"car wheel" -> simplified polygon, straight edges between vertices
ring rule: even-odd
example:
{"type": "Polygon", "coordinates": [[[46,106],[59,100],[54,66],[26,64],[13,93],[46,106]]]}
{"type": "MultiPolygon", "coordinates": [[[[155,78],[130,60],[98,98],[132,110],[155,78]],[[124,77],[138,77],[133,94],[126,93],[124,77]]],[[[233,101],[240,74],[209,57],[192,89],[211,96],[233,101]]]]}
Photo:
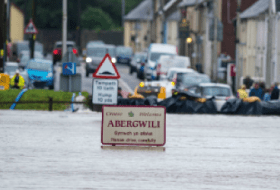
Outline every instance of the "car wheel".
{"type": "Polygon", "coordinates": [[[137,78],[140,79],[140,74],[138,70],[137,73],[137,78]]]}
{"type": "Polygon", "coordinates": [[[48,89],[53,90],[54,89],[54,85],[52,85],[48,87],[50,88],[48,89]]]}
{"type": "Polygon", "coordinates": [[[133,73],[133,69],[131,65],[130,67],[130,71],[129,72],[131,76],[133,73]]]}
{"type": "Polygon", "coordinates": [[[90,72],[86,71],[86,77],[89,77],[89,73],[90,72]]]}
{"type": "Polygon", "coordinates": [[[56,65],[56,61],[54,59],[53,61],[53,65],[56,65]]]}

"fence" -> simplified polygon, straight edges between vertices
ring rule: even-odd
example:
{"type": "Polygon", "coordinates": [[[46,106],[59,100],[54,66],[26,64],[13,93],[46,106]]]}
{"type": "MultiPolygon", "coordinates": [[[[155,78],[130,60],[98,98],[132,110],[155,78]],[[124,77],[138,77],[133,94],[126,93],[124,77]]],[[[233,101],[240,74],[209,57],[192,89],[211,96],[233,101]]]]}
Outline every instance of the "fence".
{"type": "Polygon", "coordinates": [[[68,104],[66,103],[73,104],[85,104],[88,102],[80,102],[72,101],[74,102],[70,101],[53,101],[53,97],[52,99],[50,96],[48,101],[30,101],[14,102],[0,102],[0,106],[2,104],[15,104],[13,103],[18,104],[47,104],[45,103],[49,104],[49,111],[53,111],[53,104],[57,103],[60,104],[68,104]]]}

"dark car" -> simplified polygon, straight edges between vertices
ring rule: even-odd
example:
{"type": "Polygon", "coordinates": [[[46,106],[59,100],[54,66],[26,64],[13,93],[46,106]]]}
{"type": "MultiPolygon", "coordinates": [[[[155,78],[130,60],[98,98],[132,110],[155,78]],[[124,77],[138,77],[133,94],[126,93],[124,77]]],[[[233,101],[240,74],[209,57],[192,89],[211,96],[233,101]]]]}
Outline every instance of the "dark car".
{"type": "MultiPolygon", "coordinates": [[[[53,53],[53,64],[56,64],[57,61],[61,61],[62,59],[62,43],[63,42],[59,41],[55,43],[53,53]]],[[[79,53],[78,55],[78,50],[76,46],[75,42],[71,41],[67,41],[66,44],[68,49],[69,47],[72,48],[73,53],[78,57],[79,53]]]]}
{"type": "Polygon", "coordinates": [[[176,89],[179,90],[184,90],[188,89],[188,88],[193,86],[198,85],[201,83],[211,83],[211,80],[208,75],[204,74],[196,73],[177,73],[175,77],[174,83],[175,81],[176,85],[176,89]]]}
{"type": "Polygon", "coordinates": [[[111,61],[114,63],[116,63],[116,53],[115,46],[113,45],[95,45],[97,44],[90,46],[87,47],[86,52],[86,75],[88,78],[89,74],[90,73],[94,73],[95,71],[106,54],[108,52],[112,59],[111,61]]]}
{"type": "Polygon", "coordinates": [[[137,72],[137,71],[140,67],[141,63],[143,59],[146,55],[148,53],[142,52],[138,52],[136,53],[135,53],[131,61],[130,66],[130,74],[134,73],[132,72],[137,72]]]}
{"type": "Polygon", "coordinates": [[[133,49],[129,47],[122,46],[118,46],[116,49],[117,61],[117,63],[123,63],[129,65],[131,61],[133,54],[133,49]]]}

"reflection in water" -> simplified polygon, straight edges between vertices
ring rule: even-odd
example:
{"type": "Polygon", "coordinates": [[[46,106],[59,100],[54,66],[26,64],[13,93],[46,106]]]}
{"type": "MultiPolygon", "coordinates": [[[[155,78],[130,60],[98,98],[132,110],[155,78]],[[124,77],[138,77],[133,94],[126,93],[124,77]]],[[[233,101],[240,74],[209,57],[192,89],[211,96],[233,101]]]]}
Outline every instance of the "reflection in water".
{"type": "Polygon", "coordinates": [[[115,150],[119,151],[120,150],[124,151],[127,150],[142,151],[152,151],[161,152],[165,152],[165,147],[147,147],[131,146],[102,146],[100,147],[104,150],[115,150]]]}

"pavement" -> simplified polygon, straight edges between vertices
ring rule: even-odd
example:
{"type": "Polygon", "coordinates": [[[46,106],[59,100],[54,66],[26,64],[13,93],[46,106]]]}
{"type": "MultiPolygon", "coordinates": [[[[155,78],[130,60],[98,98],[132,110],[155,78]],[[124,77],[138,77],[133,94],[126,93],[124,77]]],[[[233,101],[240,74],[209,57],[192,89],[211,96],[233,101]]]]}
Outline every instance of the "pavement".
{"type": "Polygon", "coordinates": [[[186,189],[209,190],[275,190],[280,188],[280,117],[254,117],[211,115],[177,115],[167,114],[167,141],[165,147],[135,147],[101,146],[101,113],[93,112],[80,113],[36,111],[0,110],[0,189],[6,190],[15,189],[44,189],[59,190],[64,189],[137,190],[141,189],[158,190],[186,189]]]}

